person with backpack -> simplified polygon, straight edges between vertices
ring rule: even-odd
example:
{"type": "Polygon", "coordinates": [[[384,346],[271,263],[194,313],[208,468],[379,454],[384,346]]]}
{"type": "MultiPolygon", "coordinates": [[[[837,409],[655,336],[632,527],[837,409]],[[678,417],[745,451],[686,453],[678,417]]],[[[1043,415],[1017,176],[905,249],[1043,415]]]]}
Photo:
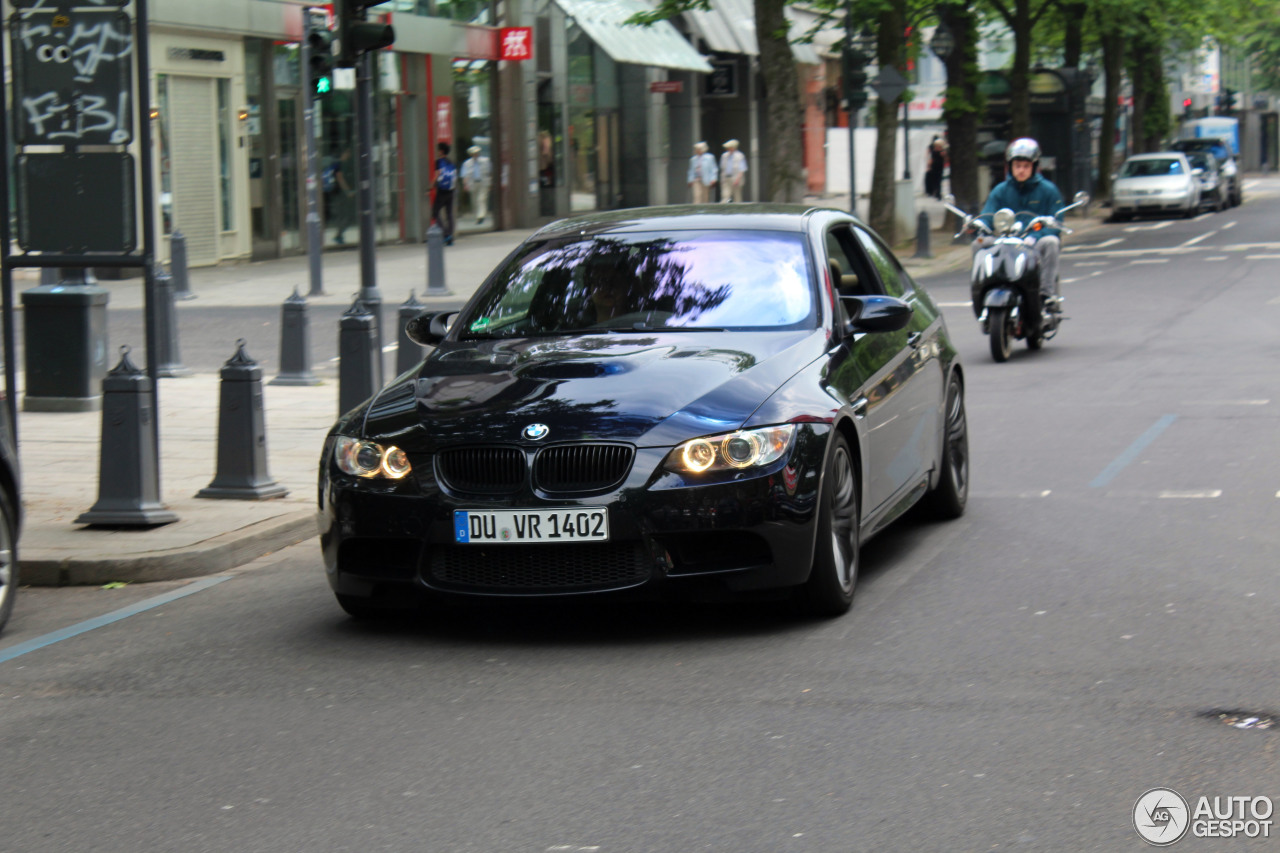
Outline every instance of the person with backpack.
{"type": "Polygon", "coordinates": [[[449,143],[441,141],[436,146],[439,155],[435,163],[436,175],[434,183],[435,193],[431,209],[431,217],[443,229],[445,245],[453,245],[455,224],[453,207],[457,178],[457,168],[449,158],[451,147],[449,143]]]}
{"type": "Polygon", "coordinates": [[[339,157],[335,157],[324,169],[321,174],[321,186],[324,197],[326,220],[330,222],[335,229],[334,243],[341,245],[345,243],[344,235],[346,228],[354,223],[354,205],[351,200],[354,194],[347,179],[347,170],[351,156],[351,149],[345,149],[339,157]]]}

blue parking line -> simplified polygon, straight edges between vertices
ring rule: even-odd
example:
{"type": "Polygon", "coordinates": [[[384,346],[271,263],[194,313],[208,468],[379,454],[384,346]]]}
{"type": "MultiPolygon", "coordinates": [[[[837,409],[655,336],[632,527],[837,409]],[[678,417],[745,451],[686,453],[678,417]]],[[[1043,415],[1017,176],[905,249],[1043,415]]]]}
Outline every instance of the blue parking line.
{"type": "Polygon", "coordinates": [[[1161,418],[1109,464],[1089,485],[1095,488],[1105,486],[1140,455],[1142,451],[1164,432],[1179,416],[1170,414],[1161,418]]]}
{"type": "Polygon", "coordinates": [[[174,591],[150,598],[137,603],[89,620],[58,630],[8,648],[0,649],[0,663],[79,635],[201,591],[231,578],[231,576],[215,576],[198,581],[174,591]]]}

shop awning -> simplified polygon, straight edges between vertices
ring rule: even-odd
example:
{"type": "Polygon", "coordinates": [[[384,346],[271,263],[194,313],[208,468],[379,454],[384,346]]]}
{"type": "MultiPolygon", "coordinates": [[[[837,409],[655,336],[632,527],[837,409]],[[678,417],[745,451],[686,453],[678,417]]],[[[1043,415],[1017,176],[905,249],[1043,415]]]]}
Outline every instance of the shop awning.
{"type": "Polygon", "coordinates": [[[712,68],[705,58],[666,20],[647,27],[623,24],[635,13],[652,11],[653,7],[640,0],[555,0],[556,4],[603,50],[616,62],[706,73],[710,73],[712,68]]]}
{"type": "MultiPolygon", "coordinates": [[[[710,0],[711,11],[691,10],[684,13],[693,26],[712,49],[719,52],[756,56],[759,52],[756,32],[753,0],[710,0]]],[[[821,61],[817,52],[811,44],[794,44],[790,45],[796,61],[805,64],[819,64],[821,61]]],[[[791,7],[786,7],[783,12],[792,24],[792,36],[803,33],[806,28],[797,23],[795,12],[791,7]]]]}

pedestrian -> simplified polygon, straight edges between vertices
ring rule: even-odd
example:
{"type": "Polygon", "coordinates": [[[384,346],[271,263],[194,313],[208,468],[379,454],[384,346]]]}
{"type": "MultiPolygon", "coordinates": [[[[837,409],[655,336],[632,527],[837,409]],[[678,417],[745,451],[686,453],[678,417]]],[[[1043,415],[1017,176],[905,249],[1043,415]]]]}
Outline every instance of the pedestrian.
{"type": "Polygon", "coordinates": [[[434,181],[435,195],[431,208],[431,218],[443,229],[445,245],[452,245],[454,241],[454,229],[455,225],[453,207],[457,175],[457,168],[449,158],[451,147],[449,143],[441,141],[437,145],[436,176],[434,181]]]}
{"type": "Polygon", "coordinates": [[[946,143],[939,136],[934,136],[929,147],[928,156],[928,164],[925,176],[925,195],[941,200],[943,178],[946,166],[946,143]]]}
{"type": "Polygon", "coordinates": [[[739,149],[739,142],[735,139],[730,139],[723,144],[725,151],[721,156],[719,165],[722,202],[742,201],[745,175],[748,169],[747,158],[739,149]]]}
{"type": "Polygon", "coordinates": [[[464,188],[469,194],[476,217],[477,224],[483,224],[487,216],[492,174],[491,159],[482,155],[482,148],[472,145],[468,150],[469,158],[464,162],[460,171],[464,188]]]}
{"type": "Polygon", "coordinates": [[[709,200],[710,188],[716,184],[718,176],[715,156],[709,153],[707,143],[702,140],[694,144],[694,153],[689,162],[687,179],[691,190],[692,204],[706,204],[709,200]]]}
{"type": "Polygon", "coordinates": [[[335,156],[321,173],[321,186],[324,196],[325,218],[335,228],[334,243],[340,245],[345,243],[345,230],[354,223],[354,206],[352,199],[354,193],[347,178],[352,151],[348,148],[343,150],[340,156],[335,156]]]}

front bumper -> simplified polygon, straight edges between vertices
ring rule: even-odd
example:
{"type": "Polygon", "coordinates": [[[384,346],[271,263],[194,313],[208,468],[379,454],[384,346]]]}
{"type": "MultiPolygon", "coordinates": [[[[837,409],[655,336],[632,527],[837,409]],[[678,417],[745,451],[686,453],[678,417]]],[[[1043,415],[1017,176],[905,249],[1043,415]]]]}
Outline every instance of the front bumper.
{"type": "Polygon", "coordinates": [[[319,524],[328,581],[336,593],[390,607],[412,606],[429,597],[543,597],[609,593],[643,598],[742,592],[791,587],[806,581],[812,561],[816,518],[829,424],[799,424],[789,456],[759,473],[709,485],[690,485],[659,469],[670,448],[638,448],[629,474],[620,486],[605,493],[552,498],[527,488],[503,497],[454,493],[436,476],[429,455],[414,460],[415,475],[398,482],[359,479],[340,473],[326,460],[321,474],[319,524]],[[556,544],[459,544],[454,541],[454,510],[573,509],[602,506],[608,511],[610,538],[607,542],[556,544]]]}

